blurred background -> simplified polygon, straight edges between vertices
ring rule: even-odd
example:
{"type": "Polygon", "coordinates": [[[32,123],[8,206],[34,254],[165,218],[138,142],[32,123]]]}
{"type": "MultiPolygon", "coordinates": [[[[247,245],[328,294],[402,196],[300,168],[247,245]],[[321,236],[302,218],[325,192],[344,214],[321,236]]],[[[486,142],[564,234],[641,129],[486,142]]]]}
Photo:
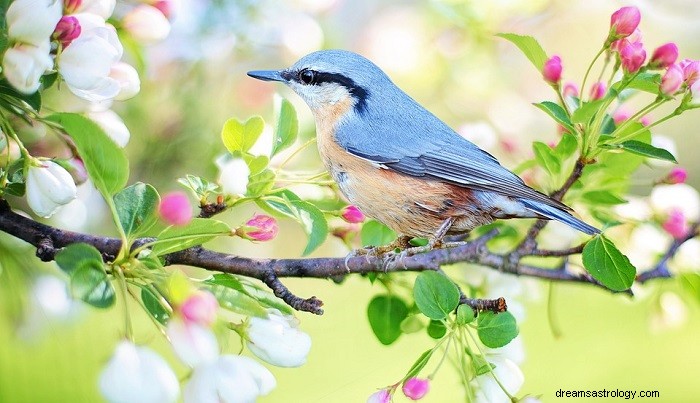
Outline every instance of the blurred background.
{"type": "MultiPolygon", "coordinates": [[[[607,35],[610,14],[623,5],[636,5],[642,12],[641,30],[648,55],[655,46],[676,41],[684,58],[700,59],[700,3],[695,0],[640,1],[566,0],[416,1],[312,0],[274,1],[179,0],[169,39],[146,50],[140,95],[115,107],[132,133],[127,149],[131,166],[131,181],[149,182],[162,192],[179,188],[175,180],[188,173],[216,179],[215,158],[224,151],[218,134],[226,118],[244,118],[258,114],[273,123],[273,97],[277,92],[296,104],[303,136],[314,136],[313,117],[301,100],[284,87],[246,77],[247,70],[284,68],[311,51],[337,47],[361,53],[383,68],[396,83],[428,109],[511,168],[531,156],[531,140],[549,142],[558,139],[555,124],[531,103],[553,98],[553,93],[523,55],[508,42],[493,35],[503,31],[535,36],[548,53],[562,56],[565,81],[580,82],[587,66],[607,35]]],[[[680,297],[675,282],[655,281],[637,290],[635,299],[583,286],[508,278],[493,279],[501,288],[491,291],[511,297],[520,324],[525,385],[518,396],[529,394],[553,402],[555,390],[659,390],[663,401],[686,401],[695,394],[700,358],[697,335],[700,331],[698,302],[680,297]]],[[[22,272],[55,270],[52,264],[41,264],[27,248],[25,255],[0,254],[0,394],[0,402],[99,401],[96,378],[124,331],[120,305],[105,312],[82,306],[72,307],[69,320],[53,321],[50,313],[40,310],[18,315],[19,307],[31,305],[32,296],[18,291],[28,287],[22,272]]],[[[366,319],[366,306],[372,296],[384,290],[362,278],[351,278],[341,286],[325,280],[289,280],[285,283],[299,296],[315,295],[325,302],[325,315],[299,314],[302,329],[311,334],[313,345],[307,365],[296,369],[271,368],[279,385],[263,402],[361,402],[377,389],[397,381],[432,342],[426,334],[402,335],[396,344],[385,348],[373,336],[366,319]]],[[[700,186],[700,159],[696,159],[699,111],[692,111],[654,130],[676,141],[676,158],[689,171],[689,184],[700,186]]],[[[304,234],[294,223],[283,223],[281,236],[268,245],[232,240],[211,247],[247,256],[297,257],[303,248],[304,234]]],[[[81,189],[83,205],[50,219],[50,223],[63,228],[110,235],[109,228],[98,224],[101,211],[89,189],[81,189]]],[[[456,373],[447,364],[439,371],[425,402],[464,401],[464,393],[456,373]]],[[[175,363],[172,352],[145,316],[136,309],[136,342],[148,344],[175,363]]],[[[644,195],[661,172],[643,168],[633,192],[644,195]]],[[[343,256],[348,251],[340,240],[330,238],[314,256],[343,256]]],[[[231,225],[240,225],[256,210],[252,207],[221,215],[231,225]]],[[[501,275],[462,265],[446,268],[447,273],[466,272],[483,279],[501,275]]],[[[3,250],[24,251],[26,246],[0,233],[3,250]]],[[[306,164],[320,166],[313,152],[308,152],[306,164]]],[[[238,351],[238,342],[231,337],[230,351],[238,351]]],[[[651,118],[664,116],[660,109],[651,118]]]]}

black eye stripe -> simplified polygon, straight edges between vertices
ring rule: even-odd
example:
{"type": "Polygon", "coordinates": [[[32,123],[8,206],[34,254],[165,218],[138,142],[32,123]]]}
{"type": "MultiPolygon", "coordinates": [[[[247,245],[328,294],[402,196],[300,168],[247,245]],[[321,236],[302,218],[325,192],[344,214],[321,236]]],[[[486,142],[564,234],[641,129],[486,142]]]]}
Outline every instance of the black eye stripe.
{"type": "Polygon", "coordinates": [[[293,79],[305,85],[319,85],[325,83],[335,83],[346,88],[351,95],[356,99],[355,108],[357,112],[362,113],[366,112],[367,100],[369,93],[365,88],[359,85],[352,79],[344,75],[339,73],[321,72],[309,69],[304,69],[293,75],[293,79]],[[302,73],[313,73],[313,79],[309,82],[304,81],[302,78],[302,73]]]}

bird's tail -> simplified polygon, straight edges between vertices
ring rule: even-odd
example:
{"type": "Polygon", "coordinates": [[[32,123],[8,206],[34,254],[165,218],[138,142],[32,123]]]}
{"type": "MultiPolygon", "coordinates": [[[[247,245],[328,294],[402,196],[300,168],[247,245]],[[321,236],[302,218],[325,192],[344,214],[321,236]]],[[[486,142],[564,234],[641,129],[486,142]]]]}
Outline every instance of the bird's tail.
{"type": "Polygon", "coordinates": [[[600,230],[586,223],[575,217],[568,212],[559,208],[535,201],[526,199],[519,199],[520,202],[529,210],[544,217],[562,222],[577,230],[590,235],[595,235],[600,233],[600,230]]]}

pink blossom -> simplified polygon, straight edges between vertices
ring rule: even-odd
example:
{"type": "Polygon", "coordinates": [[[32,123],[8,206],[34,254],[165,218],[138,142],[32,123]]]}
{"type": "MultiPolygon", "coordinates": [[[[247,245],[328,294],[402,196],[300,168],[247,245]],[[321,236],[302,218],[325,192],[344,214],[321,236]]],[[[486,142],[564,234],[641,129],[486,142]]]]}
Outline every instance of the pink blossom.
{"type": "Polygon", "coordinates": [[[391,394],[389,390],[390,389],[382,389],[378,391],[369,396],[368,400],[367,398],[367,403],[389,403],[391,400],[391,394]]]}
{"type": "Polygon", "coordinates": [[[365,216],[355,205],[349,205],[341,210],[341,217],[349,223],[360,223],[365,220],[365,216]]]}
{"type": "Polygon", "coordinates": [[[429,390],[430,386],[428,379],[411,378],[404,382],[402,389],[403,393],[411,400],[418,400],[422,398],[426,395],[429,390]]]}
{"type": "Polygon", "coordinates": [[[204,291],[197,292],[188,297],[181,305],[179,309],[186,323],[194,323],[205,326],[211,326],[216,320],[217,312],[219,305],[217,299],[210,292],[204,291]]]}
{"type": "Polygon", "coordinates": [[[689,227],[686,220],[685,216],[682,210],[675,208],[670,211],[670,212],[666,220],[662,225],[663,229],[669,234],[675,238],[680,239],[686,236],[689,231],[689,227]]]}
{"type": "Polygon", "coordinates": [[[551,84],[557,84],[561,79],[562,69],[561,58],[558,56],[553,56],[546,61],[543,67],[542,73],[545,80],[546,81],[551,84]]]}
{"type": "Polygon", "coordinates": [[[675,43],[667,43],[655,49],[650,60],[649,65],[650,68],[665,68],[670,66],[674,64],[678,57],[679,50],[675,43]]]}
{"type": "Polygon", "coordinates": [[[636,73],[642,66],[646,58],[646,52],[641,43],[626,43],[620,51],[620,57],[622,66],[624,71],[629,74],[636,73]]]}
{"type": "Polygon", "coordinates": [[[639,9],[636,7],[633,6],[629,7],[622,7],[611,15],[611,34],[616,38],[622,38],[630,36],[637,28],[641,19],[641,15],[639,9]]]}
{"type": "Polygon", "coordinates": [[[679,65],[683,70],[684,80],[688,86],[692,86],[700,77],[700,61],[694,60],[684,59],[679,65]]]}
{"type": "Polygon", "coordinates": [[[671,95],[675,93],[681,86],[683,82],[683,72],[679,66],[679,65],[674,64],[669,67],[667,71],[662,78],[660,88],[661,92],[666,95],[671,95]]]}
{"type": "Polygon", "coordinates": [[[564,85],[562,93],[564,97],[578,97],[579,95],[579,89],[577,85],[573,83],[569,82],[568,82],[564,85]]]}
{"type": "Polygon", "coordinates": [[[159,208],[160,215],[164,221],[171,225],[182,226],[187,224],[193,219],[193,214],[189,199],[184,192],[176,191],[163,196],[159,208]]]}
{"type": "Polygon", "coordinates": [[[242,231],[237,231],[238,235],[250,240],[257,241],[268,241],[274,238],[277,234],[279,230],[276,220],[269,216],[256,214],[251,219],[246,222],[245,227],[248,227],[242,231]]]}
{"type": "Polygon", "coordinates": [[[79,22],[77,18],[73,16],[63,16],[59,21],[54,30],[53,37],[59,41],[60,41],[63,48],[67,47],[71,42],[79,36],[82,30],[79,22]]]}
{"type": "Polygon", "coordinates": [[[674,184],[685,183],[687,179],[687,172],[684,168],[678,167],[674,167],[668,174],[664,180],[664,182],[670,184],[674,184]]]}
{"type": "Polygon", "coordinates": [[[640,29],[635,29],[635,31],[630,35],[628,37],[616,40],[611,43],[610,48],[612,50],[619,53],[623,46],[627,43],[641,43],[642,39],[642,35],[640,29]]]}
{"type": "Polygon", "coordinates": [[[595,83],[594,83],[592,87],[591,86],[590,96],[591,100],[597,100],[602,98],[605,96],[607,89],[605,83],[604,83],[600,81],[595,83]]]}

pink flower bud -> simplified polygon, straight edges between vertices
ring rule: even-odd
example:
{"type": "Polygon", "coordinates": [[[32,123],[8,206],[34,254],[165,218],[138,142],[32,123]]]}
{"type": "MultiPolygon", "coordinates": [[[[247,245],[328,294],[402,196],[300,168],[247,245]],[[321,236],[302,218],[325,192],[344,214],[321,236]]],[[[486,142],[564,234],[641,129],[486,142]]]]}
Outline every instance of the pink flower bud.
{"type": "Polygon", "coordinates": [[[387,389],[383,389],[376,392],[369,396],[368,400],[367,398],[367,403],[389,403],[391,400],[391,394],[389,390],[387,389]]]}
{"type": "Polygon", "coordinates": [[[620,57],[623,70],[628,74],[636,73],[642,66],[646,58],[646,53],[641,43],[629,43],[629,42],[624,45],[620,51],[620,57]]]}
{"type": "Polygon", "coordinates": [[[674,64],[678,57],[679,50],[675,43],[667,43],[655,49],[650,60],[649,65],[650,68],[665,68],[670,66],[674,64]]]}
{"type": "Polygon", "coordinates": [[[189,296],[182,304],[179,309],[186,323],[193,323],[205,326],[210,326],[215,322],[219,305],[217,300],[210,292],[202,291],[189,296]]]}
{"type": "Polygon", "coordinates": [[[429,390],[429,379],[409,378],[403,385],[402,390],[405,396],[412,400],[418,400],[422,398],[426,395],[429,390]]]}
{"type": "Polygon", "coordinates": [[[182,226],[187,224],[193,219],[193,214],[189,199],[184,192],[176,191],[163,196],[159,208],[160,215],[164,221],[171,225],[182,226]]]}
{"type": "Polygon", "coordinates": [[[551,84],[557,84],[561,79],[562,69],[561,58],[558,56],[553,56],[546,61],[543,67],[542,73],[545,80],[546,81],[551,84]]]}
{"type": "Polygon", "coordinates": [[[174,7],[173,0],[157,0],[153,1],[151,5],[157,9],[162,12],[165,17],[170,20],[172,18],[174,11],[174,7]]]}
{"type": "Polygon", "coordinates": [[[610,48],[611,50],[619,53],[626,43],[641,43],[642,37],[641,31],[639,29],[635,29],[635,31],[630,35],[628,37],[616,40],[611,43],[610,48]]]}
{"type": "Polygon", "coordinates": [[[629,119],[632,115],[632,114],[629,109],[628,109],[624,107],[620,107],[613,113],[612,118],[616,125],[618,125],[623,122],[629,119]]]}
{"type": "Polygon", "coordinates": [[[661,92],[666,95],[671,95],[675,93],[681,86],[683,82],[683,72],[679,65],[674,64],[669,67],[667,71],[662,78],[660,88],[661,92]]]}
{"type": "Polygon", "coordinates": [[[239,229],[236,233],[240,236],[247,239],[255,241],[268,241],[274,238],[277,234],[279,230],[276,220],[270,216],[264,215],[255,215],[246,223],[243,230],[239,229]]]}
{"type": "Polygon", "coordinates": [[[349,223],[360,223],[365,220],[365,216],[355,205],[349,205],[341,210],[341,217],[349,223]]]}
{"type": "Polygon", "coordinates": [[[563,96],[566,97],[578,97],[579,95],[579,89],[577,85],[573,83],[569,82],[564,85],[563,92],[563,96]]]}
{"type": "Polygon", "coordinates": [[[617,38],[622,38],[630,36],[637,28],[641,19],[641,15],[639,9],[636,7],[633,6],[629,7],[622,7],[611,15],[611,34],[617,38]]]}
{"type": "Polygon", "coordinates": [[[689,227],[687,223],[686,219],[682,210],[675,208],[670,211],[670,212],[666,220],[662,225],[663,229],[672,236],[677,239],[681,239],[687,235],[689,231],[689,227]]]}
{"type": "Polygon", "coordinates": [[[599,81],[594,84],[591,88],[590,95],[591,100],[596,100],[600,99],[604,97],[606,93],[606,85],[602,82],[599,81]]]}
{"type": "Polygon", "coordinates": [[[82,0],[65,0],[63,1],[64,9],[64,14],[67,14],[66,15],[75,13],[80,7],[82,4],[82,0]]]}
{"type": "Polygon", "coordinates": [[[79,157],[75,157],[68,160],[66,160],[64,164],[61,164],[69,173],[73,179],[77,186],[87,181],[88,175],[84,163],[79,157]]]}
{"type": "Polygon", "coordinates": [[[80,35],[82,30],[79,22],[77,18],[73,16],[63,16],[59,21],[56,26],[53,35],[54,38],[61,42],[63,48],[67,47],[70,43],[80,35]]]}
{"type": "Polygon", "coordinates": [[[639,121],[643,126],[648,126],[651,122],[651,116],[647,114],[647,115],[642,116],[639,121]]]}
{"type": "Polygon", "coordinates": [[[664,183],[672,184],[676,184],[685,183],[687,179],[687,172],[684,168],[674,167],[669,173],[664,180],[664,183]]]}
{"type": "Polygon", "coordinates": [[[683,70],[684,80],[688,86],[692,86],[700,77],[700,61],[694,60],[684,59],[679,65],[683,70]]]}

